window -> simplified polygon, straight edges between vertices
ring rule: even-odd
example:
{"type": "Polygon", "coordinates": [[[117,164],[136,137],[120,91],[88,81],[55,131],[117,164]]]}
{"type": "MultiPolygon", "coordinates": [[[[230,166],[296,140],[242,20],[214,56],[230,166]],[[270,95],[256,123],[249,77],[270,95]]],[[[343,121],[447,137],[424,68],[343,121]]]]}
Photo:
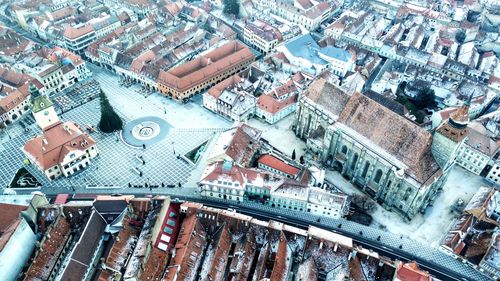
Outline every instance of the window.
{"type": "Polygon", "coordinates": [[[366,177],[366,176],[368,172],[369,166],[370,168],[370,163],[368,162],[367,161],[364,167],[363,174],[362,172],[362,177],[366,177]]]}
{"type": "Polygon", "coordinates": [[[374,179],[375,183],[379,184],[382,176],[382,172],[379,168],[377,171],[374,179]]]}
{"type": "Polygon", "coordinates": [[[347,154],[348,149],[347,148],[345,145],[343,146],[342,147],[341,151],[343,154],[347,154]]]}
{"type": "Polygon", "coordinates": [[[354,170],[356,166],[356,163],[358,159],[358,154],[356,153],[353,158],[352,162],[351,163],[351,170],[354,170]]]}

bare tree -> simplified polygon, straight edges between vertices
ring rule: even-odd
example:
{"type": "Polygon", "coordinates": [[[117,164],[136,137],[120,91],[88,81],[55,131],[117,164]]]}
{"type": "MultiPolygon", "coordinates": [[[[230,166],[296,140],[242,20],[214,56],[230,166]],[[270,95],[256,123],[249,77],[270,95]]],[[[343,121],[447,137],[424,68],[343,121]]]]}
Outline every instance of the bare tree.
{"type": "Polygon", "coordinates": [[[365,195],[356,194],[352,194],[354,195],[351,195],[351,202],[356,205],[361,209],[366,212],[366,213],[371,214],[376,210],[376,203],[365,195]]]}

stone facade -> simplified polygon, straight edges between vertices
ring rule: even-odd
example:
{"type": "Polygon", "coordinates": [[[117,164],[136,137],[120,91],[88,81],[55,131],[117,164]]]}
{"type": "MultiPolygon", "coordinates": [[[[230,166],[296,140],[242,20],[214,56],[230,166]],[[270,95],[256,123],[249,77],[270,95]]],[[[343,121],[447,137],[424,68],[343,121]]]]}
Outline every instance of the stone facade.
{"type": "MultiPolygon", "coordinates": [[[[343,93],[336,87],[319,78],[300,96],[294,127],[296,135],[307,141],[307,147],[314,153],[314,158],[339,172],[385,207],[396,211],[409,221],[419,212],[423,212],[427,206],[432,205],[437,193],[441,190],[454,161],[458,149],[463,142],[464,128],[452,128],[453,121],[447,122],[433,135],[417,125],[366,96],[356,93],[350,96],[343,93]]],[[[455,117],[455,123],[462,122],[461,114],[468,109],[464,107],[455,117]]]]}
{"type": "Polygon", "coordinates": [[[441,188],[445,180],[445,176],[439,176],[427,183],[423,184],[405,174],[405,164],[360,136],[353,130],[337,122],[336,124],[328,128],[324,141],[325,146],[322,151],[320,160],[332,168],[337,170],[345,177],[385,207],[396,211],[410,220],[414,215],[423,210],[434,201],[434,197],[441,188]]]}

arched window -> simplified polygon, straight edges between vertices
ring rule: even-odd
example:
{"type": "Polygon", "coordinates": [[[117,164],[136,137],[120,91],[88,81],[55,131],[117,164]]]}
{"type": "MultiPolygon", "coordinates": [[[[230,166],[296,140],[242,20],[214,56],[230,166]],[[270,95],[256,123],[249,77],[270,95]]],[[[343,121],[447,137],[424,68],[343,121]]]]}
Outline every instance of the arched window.
{"type": "Polygon", "coordinates": [[[342,147],[341,151],[343,154],[347,154],[348,149],[347,148],[345,145],[343,146],[342,147]]]}
{"type": "Polygon", "coordinates": [[[379,169],[378,169],[375,175],[374,182],[375,180],[375,183],[379,184],[382,176],[382,171],[379,169]]]}
{"type": "Polygon", "coordinates": [[[352,159],[351,166],[351,170],[354,170],[355,169],[358,158],[358,154],[356,154],[358,153],[354,154],[353,161],[352,159]]]}
{"type": "Polygon", "coordinates": [[[364,169],[362,175],[363,178],[366,177],[368,170],[370,166],[370,163],[368,162],[367,161],[364,167],[364,169]]]}

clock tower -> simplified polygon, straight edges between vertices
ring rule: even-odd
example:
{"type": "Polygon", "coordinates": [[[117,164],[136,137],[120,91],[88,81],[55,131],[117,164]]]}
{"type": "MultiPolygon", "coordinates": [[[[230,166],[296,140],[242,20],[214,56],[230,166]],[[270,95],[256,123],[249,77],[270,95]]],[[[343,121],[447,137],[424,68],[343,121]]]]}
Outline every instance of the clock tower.
{"type": "Polygon", "coordinates": [[[34,98],[32,104],[32,111],[35,119],[40,128],[45,131],[47,129],[60,122],[59,118],[53,106],[53,103],[47,97],[43,95],[39,95],[34,98]]]}

